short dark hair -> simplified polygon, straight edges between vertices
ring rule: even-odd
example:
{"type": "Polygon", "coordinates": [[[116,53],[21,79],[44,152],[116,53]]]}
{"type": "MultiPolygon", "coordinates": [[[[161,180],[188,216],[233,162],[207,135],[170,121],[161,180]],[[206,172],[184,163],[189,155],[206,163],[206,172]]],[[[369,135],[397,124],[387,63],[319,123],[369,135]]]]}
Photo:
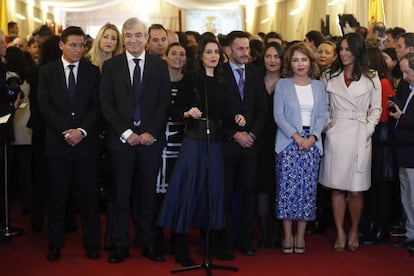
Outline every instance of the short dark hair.
{"type": "Polygon", "coordinates": [[[410,32],[405,32],[407,33],[403,33],[399,35],[398,35],[396,39],[399,40],[397,39],[402,38],[404,39],[404,44],[405,42],[406,47],[410,47],[410,46],[414,47],[414,33],[410,32]]]}
{"type": "Polygon", "coordinates": [[[67,39],[70,35],[81,36],[85,37],[85,34],[81,28],[77,26],[70,26],[68,27],[62,31],[61,37],[61,41],[65,43],[66,43],[67,39]]]}
{"type": "Polygon", "coordinates": [[[18,23],[13,21],[9,21],[11,22],[8,22],[8,29],[10,29],[17,25],[18,25],[18,23]]]}
{"type": "Polygon", "coordinates": [[[273,31],[272,31],[268,33],[264,36],[264,44],[267,44],[269,39],[272,38],[278,39],[282,41],[283,44],[283,39],[281,34],[273,31]]]}
{"type": "Polygon", "coordinates": [[[226,40],[226,45],[229,46],[233,43],[236,38],[249,38],[249,35],[245,32],[235,30],[237,31],[233,31],[228,34],[227,33],[226,40]]]}
{"type": "Polygon", "coordinates": [[[407,31],[403,28],[399,27],[395,27],[393,28],[388,28],[385,32],[385,34],[389,34],[391,35],[393,39],[395,39],[401,34],[405,33],[407,31]]]}
{"type": "Polygon", "coordinates": [[[167,37],[167,31],[164,27],[163,25],[159,24],[153,24],[149,26],[148,31],[149,38],[150,38],[150,34],[151,30],[164,30],[167,37]]]}
{"type": "Polygon", "coordinates": [[[44,37],[49,37],[53,35],[52,31],[50,29],[47,25],[42,25],[33,31],[32,36],[39,35],[37,36],[44,37]]]}
{"type": "Polygon", "coordinates": [[[313,30],[306,33],[305,37],[310,41],[313,41],[316,48],[324,41],[324,37],[322,33],[318,31],[313,30]]]}

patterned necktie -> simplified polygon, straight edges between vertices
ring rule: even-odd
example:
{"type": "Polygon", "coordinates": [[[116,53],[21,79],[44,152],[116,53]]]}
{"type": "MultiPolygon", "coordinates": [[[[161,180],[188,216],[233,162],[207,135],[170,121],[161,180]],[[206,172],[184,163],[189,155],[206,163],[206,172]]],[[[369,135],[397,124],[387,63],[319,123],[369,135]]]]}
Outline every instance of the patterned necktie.
{"type": "Polygon", "coordinates": [[[139,64],[140,59],[133,59],[134,63],[135,61],[135,66],[133,74],[133,83],[132,88],[134,95],[134,122],[138,124],[141,120],[141,116],[139,102],[139,92],[141,84],[141,70],[139,64]]]}
{"type": "Polygon", "coordinates": [[[73,103],[75,91],[75,86],[76,86],[74,74],[73,69],[76,66],[72,64],[71,64],[67,66],[70,70],[68,80],[68,90],[69,96],[71,103],[73,103]]]}
{"type": "Polygon", "coordinates": [[[244,83],[245,83],[243,74],[244,68],[237,68],[236,71],[237,71],[239,75],[239,79],[237,84],[241,98],[243,101],[244,99],[244,83]]]}

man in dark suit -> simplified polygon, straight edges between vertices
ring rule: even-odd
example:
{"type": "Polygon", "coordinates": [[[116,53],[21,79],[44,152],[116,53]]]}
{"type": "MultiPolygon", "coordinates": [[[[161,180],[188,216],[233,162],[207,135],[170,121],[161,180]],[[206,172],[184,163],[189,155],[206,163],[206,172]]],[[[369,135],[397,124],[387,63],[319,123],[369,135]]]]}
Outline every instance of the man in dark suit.
{"type": "Polygon", "coordinates": [[[226,93],[228,105],[227,119],[223,122],[224,144],[223,148],[225,165],[225,201],[227,221],[224,245],[224,252],[218,256],[222,259],[234,259],[232,248],[236,238],[236,230],[234,226],[234,219],[231,206],[236,190],[241,191],[241,200],[239,204],[241,211],[240,217],[241,221],[239,240],[240,250],[242,254],[249,256],[255,255],[255,251],[252,245],[253,234],[255,227],[255,183],[258,151],[257,142],[264,128],[266,112],[265,92],[263,79],[255,65],[247,64],[250,50],[248,35],[241,31],[233,31],[227,35],[227,41],[226,50],[229,60],[225,67],[225,73],[228,86],[226,93]]]}
{"type": "MultiPolygon", "coordinates": [[[[408,53],[414,52],[414,33],[403,33],[396,37],[396,45],[395,49],[398,60],[408,53]]],[[[400,195],[394,199],[396,210],[401,212],[400,218],[394,222],[394,225],[392,225],[390,233],[391,236],[405,236],[405,225],[406,215],[404,214],[404,210],[401,206],[400,195]]],[[[396,89],[397,104],[402,108],[408,97],[410,93],[410,86],[408,82],[403,78],[401,78],[396,89]]],[[[392,193],[397,195],[400,193],[392,193]]],[[[399,66],[399,64],[396,65],[399,66]]]]}
{"type": "Polygon", "coordinates": [[[138,209],[139,217],[138,234],[143,250],[143,256],[153,261],[163,261],[164,259],[161,253],[155,248],[156,193],[156,181],[159,168],[161,164],[161,153],[165,143],[165,129],[167,117],[167,111],[170,101],[170,86],[168,70],[165,61],[155,56],[145,53],[145,47],[147,36],[145,24],[135,17],[125,20],[122,30],[126,52],[107,61],[103,65],[101,82],[100,97],[102,112],[106,121],[105,144],[110,154],[113,165],[115,196],[115,217],[114,240],[115,249],[107,261],[111,263],[118,263],[129,257],[130,240],[129,236],[130,196],[139,203],[138,209]]]}
{"type": "Polygon", "coordinates": [[[397,105],[392,104],[396,110],[395,112],[389,112],[391,116],[398,120],[395,129],[395,140],[397,160],[400,168],[399,173],[401,192],[401,200],[406,216],[406,227],[405,239],[399,243],[395,243],[394,246],[407,248],[412,253],[414,253],[414,53],[408,53],[400,59],[400,67],[404,80],[409,83],[410,92],[405,103],[401,108],[397,105]]]}
{"type": "Polygon", "coordinates": [[[80,27],[71,26],[63,30],[59,44],[62,51],[62,58],[40,68],[38,90],[39,109],[46,122],[46,132],[45,151],[47,158],[50,183],[49,193],[48,224],[49,253],[47,257],[48,261],[57,261],[60,257],[60,250],[64,246],[65,216],[66,202],[73,183],[78,184],[82,208],[82,229],[87,258],[94,259],[99,258],[100,225],[97,188],[99,156],[99,145],[98,128],[100,116],[98,96],[100,75],[98,68],[87,61],[81,60],[84,52],[84,33],[80,27]]]}

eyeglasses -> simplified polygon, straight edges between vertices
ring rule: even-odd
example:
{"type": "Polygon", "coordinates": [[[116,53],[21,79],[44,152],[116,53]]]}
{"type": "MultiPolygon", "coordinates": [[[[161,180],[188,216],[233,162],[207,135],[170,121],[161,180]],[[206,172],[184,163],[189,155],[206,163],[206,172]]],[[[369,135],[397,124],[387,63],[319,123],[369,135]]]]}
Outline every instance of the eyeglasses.
{"type": "Polygon", "coordinates": [[[70,44],[66,44],[72,49],[74,49],[78,48],[83,49],[85,47],[85,43],[68,43],[70,44]]]}

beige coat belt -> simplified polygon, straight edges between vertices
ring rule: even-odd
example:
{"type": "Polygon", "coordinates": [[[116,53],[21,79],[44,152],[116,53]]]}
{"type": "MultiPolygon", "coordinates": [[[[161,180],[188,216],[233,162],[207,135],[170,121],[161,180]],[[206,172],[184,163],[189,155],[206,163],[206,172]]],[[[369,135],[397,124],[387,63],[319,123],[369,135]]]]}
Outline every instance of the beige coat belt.
{"type": "Polygon", "coordinates": [[[358,126],[357,135],[357,142],[356,171],[361,173],[366,171],[367,167],[366,151],[367,141],[368,134],[365,125],[367,122],[367,111],[333,111],[331,117],[338,119],[344,119],[355,120],[359,122],[358,126]]]}

